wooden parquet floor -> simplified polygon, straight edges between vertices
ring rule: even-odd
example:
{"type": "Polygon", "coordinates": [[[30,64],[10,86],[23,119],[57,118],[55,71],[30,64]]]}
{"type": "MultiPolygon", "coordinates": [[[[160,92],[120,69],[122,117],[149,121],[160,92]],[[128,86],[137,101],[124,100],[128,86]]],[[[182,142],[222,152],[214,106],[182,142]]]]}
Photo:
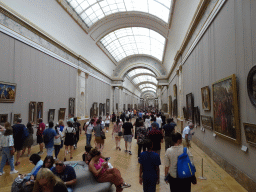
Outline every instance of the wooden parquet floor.
{"type": "MultiPolygon", "coordinates": [[[[201,167],[202,157],[204,160],[204,171],[203,173],[207,180],[198,180],[198,185],[192,185],[192,192],[245,192],[246,190],[229,175],[210,158],[200,149],[196,145],[192,143],[191,151],[194,157],[194,161],[197,169],[196,175],[198,179],[202,172],[201,167]]],[[[133,186],[123,191],[132,192],[142,192],[143,190],[142,185],[139,184],[139,165],[137,157],[137,146],[135,138],[132,142],[132,156],[124,152],[124,140],[121,140],[121,145],[122,151],[117,151],[115,148],[115,142],[112,138],[112,129],[113,125],[110,125],[110,131],[106,135],[107,138],[105,142],[105,146],[103,150],[103,156],[111,156],[110,162],[112,165],[120,170],[125,182],[129,183],[133,186]]],[[[5,166],[4,170],[5,174],[0,177],[0,192],[10,192],[12,183],[18,174],[9,175],[10,166],[5,166]]],[[[157,192],[165,192],[170,191],[169,186],[164,181],[164,142],[162,145],[161,156],[162,164],[160,167],[160,183],[157,187],[157,192]]],[[[84,147],[86,142],[86,138],[83,131],[78,144],[78,148],[74,151],[73,156],[74,161],[83,159],[81,157],[84,152],[84,147]]],[[[21,157],[20,160],[21,164],[14,168],[23,174],[32,171],[33,165],[29,162],[28,157],[21,157]]],[[[38,145],[32,147],[31,154],[39,151],[38,145]]],[[[59,155],[59,159],[63,160],[64,155],[64,151],[62,148],[59,155]]],[[[41,158],[44,159],[46,155],[46,149],[44,149],[44,153],[41,158]]],[[[92,146],[94,146],[94,136],[92,139],[92,146]]],[[[114,186],[112,190],[115,191],[114,186]]]]}

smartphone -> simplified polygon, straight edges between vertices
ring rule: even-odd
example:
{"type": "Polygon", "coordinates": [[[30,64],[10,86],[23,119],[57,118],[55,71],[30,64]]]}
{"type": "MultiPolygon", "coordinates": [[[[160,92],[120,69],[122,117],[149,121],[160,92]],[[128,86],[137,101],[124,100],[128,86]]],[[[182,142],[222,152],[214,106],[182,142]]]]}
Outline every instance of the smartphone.
{"type": "Polygon", "coordinates": [[[111,157],[107,157],[106,156],[105,161],[109,161],[111,157]]]}

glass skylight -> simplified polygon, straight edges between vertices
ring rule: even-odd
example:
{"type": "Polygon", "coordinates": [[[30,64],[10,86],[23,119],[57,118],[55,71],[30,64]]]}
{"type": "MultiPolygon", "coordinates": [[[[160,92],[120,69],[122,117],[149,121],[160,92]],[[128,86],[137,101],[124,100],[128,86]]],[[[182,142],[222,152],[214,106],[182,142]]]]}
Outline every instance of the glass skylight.
{"type": "Polygon", "coordinates": [[[102,38],[101,42],[104,46],[115,59],[117,62],[126,57],[131,55],[138,54],[143,54],[150,55],[162,61],[163,53],[164,52],[165,38],[160,34],[152,30],[146,28],[138,27],[133,27],[129,28],[122,28],[110,33],[103,38],[102,38]]]}
{"type": "Polygon", "coordinates": [[[131,77],[135,75],[143,73],[147,73],[150,74],[155,75],[153,72],[147,69],[141,68],[137,68],[139,69],[135,69],[131,71],[127,74],[129,78],[130,77],[131,77]]]}
{"type": "Polygon", "coordinates": [[[138,87],[141,89],[142,89],[146,87],[155,89],[156,91],[156,86],[155,85],[146,83],[147,84],[143,84],[138,87]]]}
{"type": "Polygon", "coordinates": [[[108,15],[118,12],[136,11],[145,12],[153,15],[161,19],[167,23],[168,23],[169,16],[171,5],[172,0],[66,0],[75,11],[87,25],[89,27],[102,18],[108,15]]]}
{"type": "Polygon", "coordinates": [[[140,91],[144,92],[147,91],[151,91],[156,92],[156,90],[151,88],[144,88],[140,91]]]}
{"type": "Polygon", "coordinates": [[[157,84],[157,79],[154,77],[146,75],[142,75],[140,76],[139,76],[133,79],[132,81],[136,84],[140,83],[141,82],[147,82],[145,81],[154,82],[152,83],[157,84]]]}

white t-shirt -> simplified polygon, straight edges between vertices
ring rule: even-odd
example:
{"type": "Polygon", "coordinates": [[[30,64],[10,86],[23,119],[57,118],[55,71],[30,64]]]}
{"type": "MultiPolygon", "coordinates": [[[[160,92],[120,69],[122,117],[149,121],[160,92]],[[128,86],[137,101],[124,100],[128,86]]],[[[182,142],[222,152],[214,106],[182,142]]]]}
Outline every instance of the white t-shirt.
{"type": "Polygon", "coordinates": [[[185,139],[185,135],[188,134],[188,140],[191,140],[192,138],[192,136],[189,126],[188,126],[183,129],[182,138],[185,139]]]}
{"type": "Polygon", "coordinates": [[[64,134],[66,134],[66,132],[71,133],[76,133],[76,132],[75,128],[71,127],[65,127],[63,131],[64,134]]]}
{"type": "Polygon", "coordinates": [[[89,124],[89,122],[87,122],[86,125],[88,125],[87,130],[86,134],[87,133],[88,134],[92,134],[93,129],[94,125],[93,124],[89,124]]]}
{"type": "Polygon", "coordinates": [[[110,123],[110,117],[108,116],[106,116],[105,123],[108,124],[110,123]]]}
{"type": "Polygon", "coordinates": [[[161,117],[157,117],[156,120],[156,121],[159,125],[159,127],[160,129],[162,125],[162,121],[161,117]]]}

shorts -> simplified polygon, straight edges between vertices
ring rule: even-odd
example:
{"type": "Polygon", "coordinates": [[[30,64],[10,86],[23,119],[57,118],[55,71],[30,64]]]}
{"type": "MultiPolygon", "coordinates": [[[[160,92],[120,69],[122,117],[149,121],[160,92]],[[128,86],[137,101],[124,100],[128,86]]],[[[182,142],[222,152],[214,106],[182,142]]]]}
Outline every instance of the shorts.
{"type": "Polygon", "coordinates": [[[23,143],[19,143],[21,142],[17,143],[14,143],[14,147],[16,151],[19,151],[23,149],[23,143]]]}
{"type": "Polygon", "coordinates": [[[105,123],[105,127],[109,127],[109,123],[105,123]]]}
{"type": "Polygon", "coordinates": [[[132,135],[124,135],[124,141],[131,143],[132,141],[132,135]]]}
{"type": "Polygon", "coordinates": [[[114,132],[113,135],[116,139],[117,136],[117,138],[121,138],[122,137],[117,135],[119,134],[114,132]]]}
{"type": "Polygon", "coordinates": [[[95,139],[96,143],[100,144],[104,144],[104,139],[103,139],[100,137],[95,137],[95,139]]]}
{"type": "Polygon", "coordinates": [[[37,136],[37,143],[39,144],[43,143],[43,139],[42,136],[38,135],[37,136]]]}

